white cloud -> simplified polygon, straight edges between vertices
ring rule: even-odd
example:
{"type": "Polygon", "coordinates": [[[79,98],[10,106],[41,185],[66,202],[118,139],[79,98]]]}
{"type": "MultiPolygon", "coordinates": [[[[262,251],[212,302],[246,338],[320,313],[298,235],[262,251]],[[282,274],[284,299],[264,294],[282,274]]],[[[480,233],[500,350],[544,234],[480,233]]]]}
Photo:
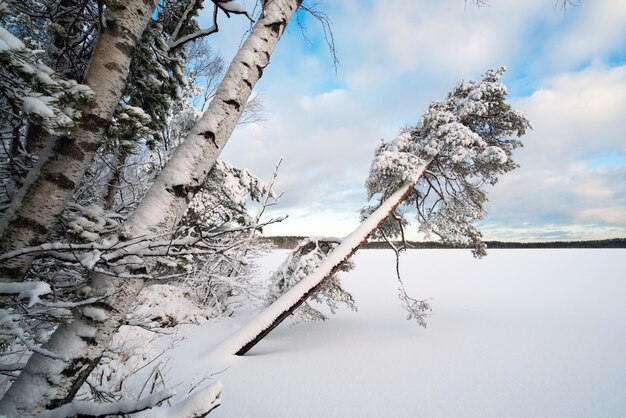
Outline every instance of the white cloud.
{"type": "Polygon", "coordinates": [[[626,145],[623,134],[626,127],[626,66],[612,68],[596,65],[579,72],[563,74],[543,81],[544,87],[529,97],[515,101],[515,106],[526,110],[535,128],[525,139],[525,147],[517,153],[517,160],[522,165],[519,169],[504,177],[491,194],[490,212],[501,221],[508,219],[508,227],[519,228],[526,222],[558,222],[562,231],[571,230],[573,225],[580,224],[590,228],[602,228],[606,231],[621,231],[618,235],[626,235],[626,183],[626,167],[618,166],[598,169],[590,162],[595,156],[617,151],[626,153],[626,145]]]}
{"type": "Polygon", "coordinates": [[[598,222],[606,224],[611,224],[626,225],[626,208],[622,207],[608,207],[604,208],[590,208],[581,210],[575,213],[574,219],[585,222],[598,222]]]}
{"type": "Polygon", "coordinates": [[[623,43],[626,36],[626,2],[619,0],[594,0],[592,1],[583,1],[582,6],[568,10],[571,21],[546,47],[547,54],[552,57],[552,61],[561,65],[575,65],[588,59],[610,53],[615,50],[623,49],[623,43]]]}

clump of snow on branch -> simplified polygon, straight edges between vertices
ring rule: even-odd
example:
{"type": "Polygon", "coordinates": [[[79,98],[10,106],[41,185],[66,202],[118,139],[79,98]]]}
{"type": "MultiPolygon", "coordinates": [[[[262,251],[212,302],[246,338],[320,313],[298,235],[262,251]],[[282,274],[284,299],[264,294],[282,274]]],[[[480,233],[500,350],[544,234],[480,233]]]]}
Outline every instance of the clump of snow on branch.
{"type": "Polygon", "coordinates": [[[15,109],[21,110],[20,117],[29,122],[35,122],[51,132],[68,129],[81,114],[73,106],[77,101],[91,99],[93,94],[89,88],[74,81],[61,78],[54,70],[40,62],[33,51],[25,47],[24,43],[3,27],[0,27],[0,71],[2,75],[0,79],[0,91],[6,103],[2,105],[10,107],[12,113],[15,117],[15,109]]]}
{"type": "Polygon", "coordinates": [[[40,302],[40,297],[49,293],[52,291],[50,286],[48,283],[37,281],[30,281],[32,282],[10,283],[0,283],[0,295],[5,294],[17,294],[17,300],[28,299],[28,308],[40,302]]]}
{"type": "Polygon", "coordinates": [[[75,238],[83,242],[94,242],[105,236],[109,235],[117,229],[124,218],[118,213],[103,210],[100,206],[96,205],[83,206],[76,203],[70,203],[62,216],[64,222],[68,232],[75,238]]]}
{"type": "Polygon", "coordinates": [[[370,169],[370,174],[366,182],[369,198],[379,193],[383,193],[387,194],[394,191],[406,182],[416,183],[419,179],[421,175],[421,170],[416,171],[416,167],[420,167],[422,160],[416,154],[414,144],[409,133],[403,132],[391,142],[382,142],[375,152],[375,156],[370,169]]]}
{"type": "Polygon", "coordinates": [[[173,327],[179,324],[188,323],[200,323],[209,318],[217,316],[217,312],[213,312],[207,307],[202,308],[192,301],[196,299],[191,295],[192,291],[188,286],[167,284],[156,284],[148,286],[142,290],[138,298],[137,308],[133,310],[129,318],[129,323],[140,323],[144,326],[159,327],[164,328],[173,327]]]}
{"type": "MultiPolygon", "coordinates": [[[[299,282],[317,269],[327,256],[339,245],[339,241],[321,238],[310,237],[301,241],[272,275],[269,280],[269,289],[266,298],[268,305],[272,303],[299,282]]],[[[320,304],[326,304],[332,313],[335,314],[341,303],[353,310],[358,310],[351,294],[343,288],[339,276],[335,274],[325,282],[319,290],[310,299],[320,304]]],[[[302,321],[317,321],[329,319],[326,315],[312,306],[309,302],[305,302],[295,312],[302,321]]],[[[348,261],[341,266],[341,271],[348,271],[354,268],[352,261],[348,261]]]]}

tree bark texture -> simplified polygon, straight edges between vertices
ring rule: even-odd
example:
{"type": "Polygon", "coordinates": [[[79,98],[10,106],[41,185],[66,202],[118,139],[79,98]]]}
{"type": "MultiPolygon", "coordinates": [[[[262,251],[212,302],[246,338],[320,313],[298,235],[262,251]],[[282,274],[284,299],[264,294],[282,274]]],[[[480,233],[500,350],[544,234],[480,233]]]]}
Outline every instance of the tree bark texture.
{"type": "MultiPolygon", "coordinates": [[[[84,81],[95,93],[94,100],[82,108],[83,120],[69,135],[57,138],[37,178],[19,193],[0,225],[0,254],[23,247],[39,245],[45,241],[82,178],[94,156],[121,96],[126,82],[133,52],[156,6],[156,0],[128,0],[119,4],[114,11],[116,17],[101,32],[84,81]]],[[[19,257],[0,264],[0,281],[20,281],[32,261],[32,257],[19,257]]]]}

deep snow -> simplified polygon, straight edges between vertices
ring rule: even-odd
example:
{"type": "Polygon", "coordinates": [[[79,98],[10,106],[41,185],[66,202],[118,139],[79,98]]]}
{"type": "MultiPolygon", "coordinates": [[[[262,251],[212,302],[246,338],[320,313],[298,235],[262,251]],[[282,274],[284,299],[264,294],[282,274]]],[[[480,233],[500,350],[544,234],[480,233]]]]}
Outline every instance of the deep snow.
{"type": "MultiPolygon", "coordinates": [[[[356,270],[342,275],[346,289],[354,295],[360,312],[342,310],[325,323],[283,324],[242,358],[226,357],[211,353],[211,348],[251,319],[244,315],[197,326],[184,324],[178,332],[189,337],[165,355],[172,357],[167,368],[170,384],[185,392],[191,380],[229,368],[215,376],[224,384],[222,405],[209,416],[220,417],[622,417],[626,415],[626,277],[623,270],[626,250],[492,250],[487,258],[478,261],[466,250],[410,250],[402,259],[403,279],[412,297],[431,297],[434,310],[427,330],[406,319],[397,297],[393,253],[383,250],[361,250],[355,255],[356,270]]],[[[264,259],[265,276],[286,257],[286,251],[274,251],[264,259]]]]}

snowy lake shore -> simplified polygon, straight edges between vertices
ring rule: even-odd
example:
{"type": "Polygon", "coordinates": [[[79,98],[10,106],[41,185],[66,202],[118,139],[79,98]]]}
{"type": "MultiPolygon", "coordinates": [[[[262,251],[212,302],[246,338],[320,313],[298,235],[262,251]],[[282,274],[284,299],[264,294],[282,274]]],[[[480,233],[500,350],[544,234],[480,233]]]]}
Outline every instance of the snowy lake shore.
{"type": "MultiPolygon", "coordinates": [[[[224,385],[222,405],[209,416],[232,417],[626,417],[626,275],[623,270],[626,249],[493,250],[482,260],[473,259],[468,250],[411,250],[403,255],[401,268],[408,292],[415,298],[431,298],[433,312],[426,330],[407,320],[398,300],[392,251],[360,250],[354,258],[356,269],[342,275],[344,285],[355,296],[359,309],[358,313],[343,309],[325,323],[282,324],[244,357],[219,358],[211,353],[211,348],[249,320],[255,312],[240,312],[235,317],[193,325],[180,326],[177,334],[185,339],[164,355],[169,357],[166,370],[168,382],[183,394],[193,382],[213,373],[224,385]]],[[[263,259],[262,278],[284,260],[287,250],[275,250],[263,259]]]]}

